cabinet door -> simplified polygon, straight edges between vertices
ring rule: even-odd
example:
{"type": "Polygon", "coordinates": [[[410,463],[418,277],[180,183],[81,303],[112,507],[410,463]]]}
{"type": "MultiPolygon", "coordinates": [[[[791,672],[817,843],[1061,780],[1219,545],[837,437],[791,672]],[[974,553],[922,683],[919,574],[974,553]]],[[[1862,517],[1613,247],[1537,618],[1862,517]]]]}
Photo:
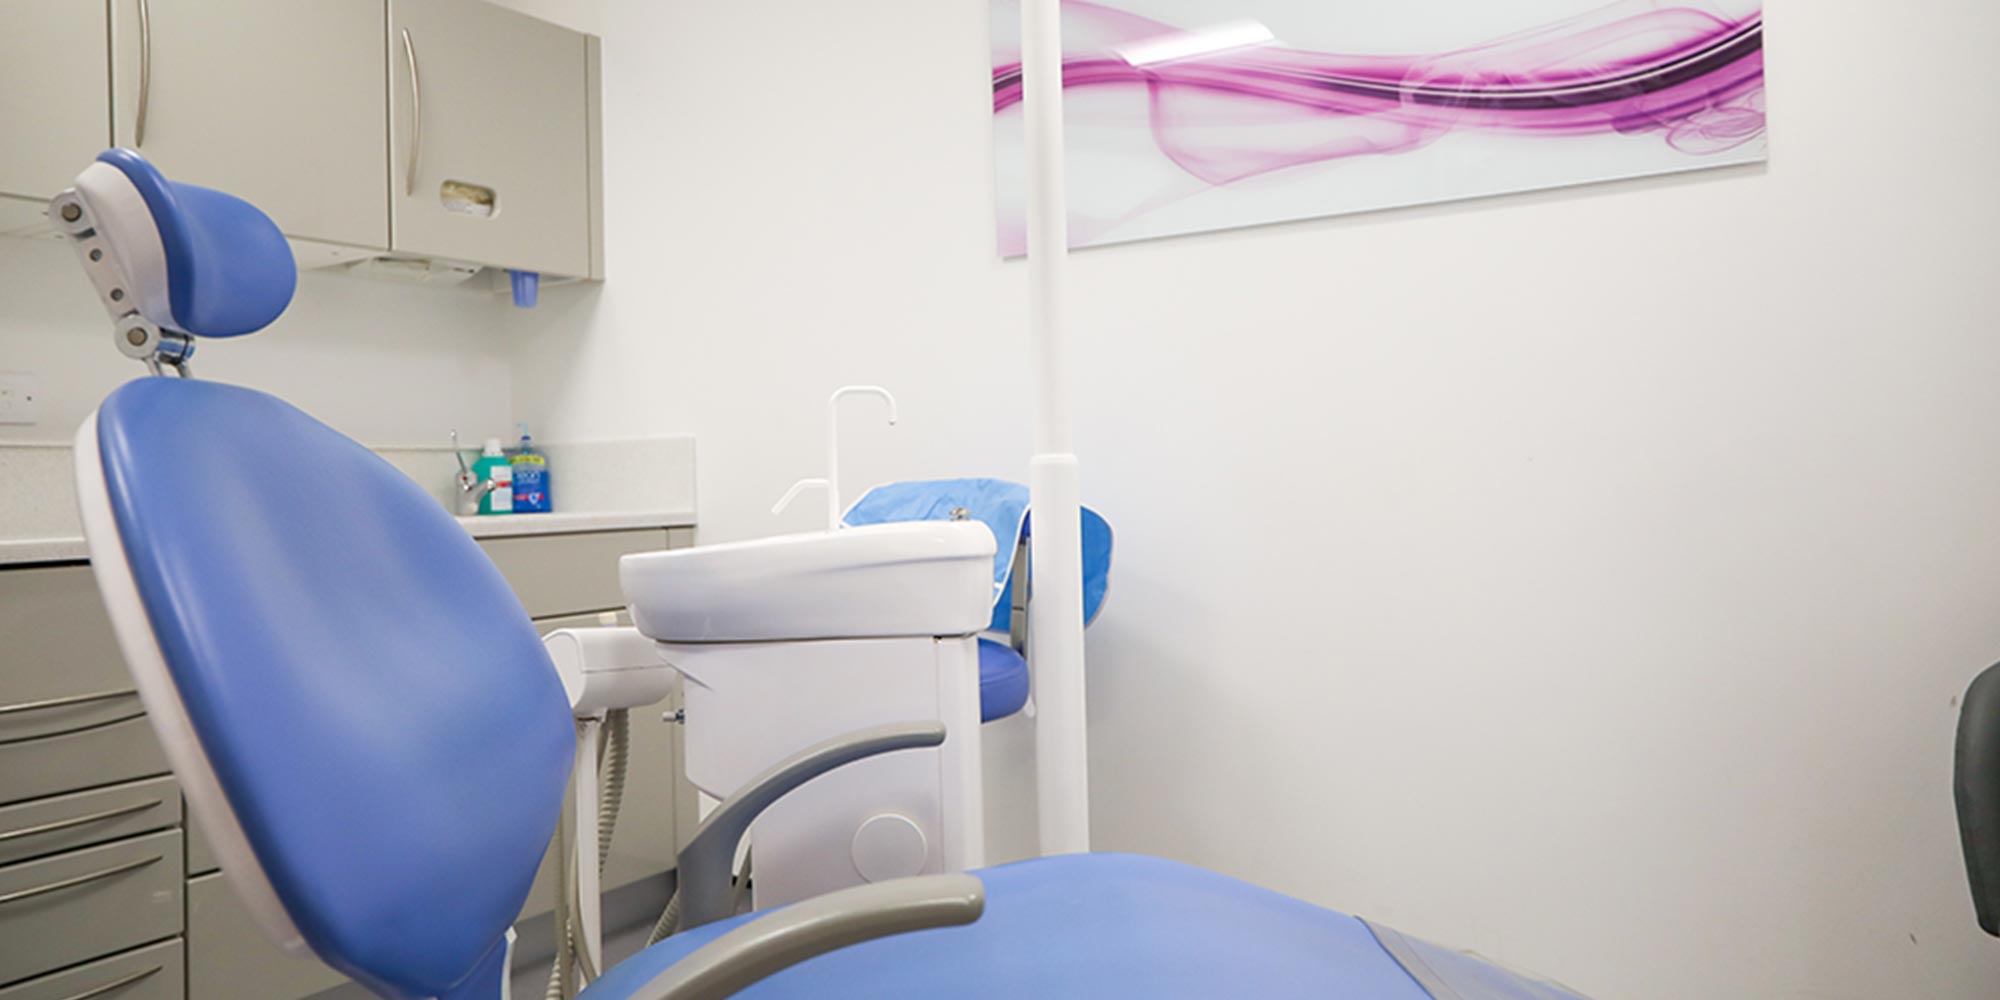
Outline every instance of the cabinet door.
{"type": "Polygon", "coordinates": [[[571,276],[590,274],[590,174],[588,129],[587,36],[478,0],[389,0],[392,248],[399,252],[571,276]]]}
{"type": "Polygon", "coordinates": [[[110,128],[106,10],[105,0],[6,0],[0,3],[0,193],[42,202],[59,192],[110,142],[110,128]]]}
{"type": "Polygon", "coordinates": [[[114,123],[118,144],[138,149],[171,178],[227,191],[260,206],[289,236],[379,249],[388,247],[385,0],[319,0],[277,3],[266,0],[112,0],[114,123]]]}
{"type": "Polygon", "coordinates": [[[186,933],[188,996],[202,1000],[296,1000],[339,986],[348,979],[315,958],[291,956],[268,941],[220,873],[189,880],[186,884],[187,929],[186,933]]]}

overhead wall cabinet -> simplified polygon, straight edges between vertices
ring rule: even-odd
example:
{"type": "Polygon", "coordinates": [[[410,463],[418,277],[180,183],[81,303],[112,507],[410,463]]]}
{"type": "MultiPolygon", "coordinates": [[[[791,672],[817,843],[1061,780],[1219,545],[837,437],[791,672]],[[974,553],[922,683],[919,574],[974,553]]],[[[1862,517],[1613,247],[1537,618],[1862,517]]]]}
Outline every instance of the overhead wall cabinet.
{"type": "Polygon", "coordinates": [[[0,233],[39,220],[43,204],[106,144],[136,148],[174,179],[228,191],[252,201],[274,217],[307,267],[396,261],[367,271],[387,275],[465,274],[476,268],[406,266],[431,261],[538,272],[553,280],[602,277],[599,40],[480,0],[8,0],[0,5],[0,233]]]}
{"type": "Polygon", "coordinates": [[[558,274],[591,274],[593,160],[591,118],[596,39],[478,0],[390,0],[391,248],[402,253],[493,263],[558,274]]]}
{"type": "Polygon", "coordinates": [[[72,0],[8,0],[0,5],[0,232],[11,231],[39,220],[45,201],[67,185],[80,166],[105,147],[111,135],[111,109],[109,88],[107,8],[102,3],[72,0]]]}
{"type": "Polygon", "coordinates": [[[111,0],[114,144],[138,150],[170,178],[228,191],[261,207],[289,236],[361,247],[388,248],[387,131],[384,124],[387,76],[381,3],[368,0],[320,0],[274,3],[269,0],[111,0]]]}

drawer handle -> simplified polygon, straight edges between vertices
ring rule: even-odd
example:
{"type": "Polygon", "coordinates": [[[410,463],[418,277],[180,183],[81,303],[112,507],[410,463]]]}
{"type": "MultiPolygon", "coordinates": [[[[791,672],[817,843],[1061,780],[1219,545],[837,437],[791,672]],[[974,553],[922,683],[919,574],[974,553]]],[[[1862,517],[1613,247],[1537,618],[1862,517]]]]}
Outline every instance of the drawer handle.
{"type": "Polygon", "coordinates": [[[142,812],[156,807],[161,804],[157,799],[125,807],[102,811],[36,826],[9,831],[0,832],[0,843],[57,832],[142,812]]]}
{"type": "Polygon", "coordinates": [[[28,889],[0,895],[0,906],[84,885],[149,866],[162,860],[161,856],[154,856],[95,872],[28,889]]]}
{"type": "Polygon", "coordinates": [[[47,710],[118,699],[136,695],[136,691],[128,689],[116,691],[103,692],[9,705],[0,705],[0,716],[47,710]]]}
{"type": "Polygon", "coordinates": [[[0,748],[16,745],[45,741],[107,728],[145,717],[146,713],[142,710],[111,719],[44,734],[0,740],[0,748]]]}
{"type": "Polygon", "coordinates": [[[163,967],[155,966],[153,967],[67,997],[61,1000],[91,1000],[108,995],[126,986],[131,985],[160,972],[163,967]]]}

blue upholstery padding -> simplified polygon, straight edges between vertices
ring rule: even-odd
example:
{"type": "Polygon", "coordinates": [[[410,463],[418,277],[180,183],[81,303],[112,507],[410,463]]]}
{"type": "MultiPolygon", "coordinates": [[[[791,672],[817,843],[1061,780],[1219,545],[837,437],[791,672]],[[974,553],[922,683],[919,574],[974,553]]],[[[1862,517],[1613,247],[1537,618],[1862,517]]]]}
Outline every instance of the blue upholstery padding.
{"type": "Polygon", "coordinates": [[[1009,645],[982,637],[978,642],[982,722],[990,722],[1013,715],[1024,707],[1030,692],[1030,676],[1025,658],[1009,645]]]}
{"type": "MultiPolygon", "coordinates": [[[[1107,521],[1093,509],[1083,506],[1081,520],[1084,582],[1083,593],[1085,626],[1092,624],[1101,611],[1108,593],[1111,557],[1114,541],[1113,532],[1107,521]]],[[[1031,510],[1022,527],[1023,537],[1031,536],[1033,516],[1031,510]]],[[[1005,585],[1007,592],[1011,592],[1013,582],[1011,572],[1005,585]]]]}
{"type": "Polygon", "coordinates": [[[280,316],[293,298],[297,278],[295,260],[280,230],[260,209],[234,196],[198,186],[169,181],[137,152],[116,147],[99,155],[98,160],[118,168],[131,180],[152,214],[164,250],[174,328],[202,337],[222,338],[249,334],[267,326],[280,316]]]}
{"type": "MultiPolygon", "coordinates": [[[[1272,1000],[1431,1000],[1358,920],[1200,869],[1140,856],[1099,854],[1049,858],[979,871],[988,893],[985,914],[973,925],[886,938],[837,951],[776,974],[737,995],[744,1000],[1065,1000],[1258,998],[1272,1000]]],[[[669,939],[619,965],[581,995],[586,1000],[621,1000],[690,952],[750,918],[744,917],[703,927],[669,939]]]]}
{"type": "Polygon", "coordinates": [[[124,549],[168,669],[221,786],[276,894],[308,944],[328,964],[392,999],[447,996],[484,961],[519,912],[556,824],[574,750],[573,722],[559,680],[526,613],[497,570],[436,499],[370,451],[271,395],[213,382],[143,377],[116,390],[99,409],[97,434],[108,491],[124,549]]]}
{"type": "MultiPolygon", "coordinates": [[[[1026,486],[999,478],[971,478],[893,483],[872,488],[849,508],[842,521],[850,526],[913,521],[951,520],[955,509],[962,508],[989,528],[996,538],[994,613],[988,627],[995,631],[1009,631],[1016,547],[1029,530],[1030,491],[1026,486]]],[[[1108,591],[1113,535],[1107,520],[1086,506],[1082,514],[1085,623],[1094,622],[1108,591]]]]}

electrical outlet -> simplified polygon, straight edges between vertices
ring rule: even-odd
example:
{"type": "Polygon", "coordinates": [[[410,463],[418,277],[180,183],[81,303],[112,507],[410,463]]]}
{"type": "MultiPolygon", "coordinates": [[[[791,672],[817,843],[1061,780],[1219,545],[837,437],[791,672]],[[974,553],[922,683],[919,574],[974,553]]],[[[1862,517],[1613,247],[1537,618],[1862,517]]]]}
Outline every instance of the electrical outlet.
{"type": "Polygon", "coordinates": [[[0,372],[0,425],[33,425],[40,421],[42,391],[39,377],[26,373],[0,372]]]}

